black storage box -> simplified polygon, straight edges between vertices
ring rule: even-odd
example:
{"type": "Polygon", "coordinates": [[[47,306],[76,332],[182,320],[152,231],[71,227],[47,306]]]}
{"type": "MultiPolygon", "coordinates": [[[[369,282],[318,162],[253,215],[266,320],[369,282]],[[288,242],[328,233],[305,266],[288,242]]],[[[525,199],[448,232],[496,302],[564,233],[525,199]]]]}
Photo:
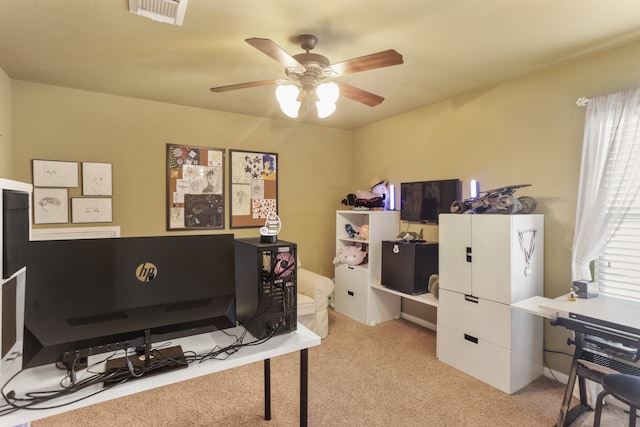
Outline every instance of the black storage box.
{"type": "Polygon", "coordinates": [[[428,282],[430,275],[438,273],[438,243],[415,243],[404,241],[382,241],[382,267],[381,284],[388,288],[412,295],[421,294],[428,292],[428,282]]]}

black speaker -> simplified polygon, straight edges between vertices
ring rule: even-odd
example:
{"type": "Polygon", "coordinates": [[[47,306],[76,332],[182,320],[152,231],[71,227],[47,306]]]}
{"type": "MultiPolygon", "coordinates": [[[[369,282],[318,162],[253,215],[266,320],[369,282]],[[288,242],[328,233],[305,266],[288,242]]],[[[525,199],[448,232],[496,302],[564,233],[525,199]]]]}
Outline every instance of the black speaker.
{"type": "Polygon", "coordinates": [[[428,282],[430,275],[438,273],[438,243],[413,243],[405,241],[382,241],[382,253],[381,284],[388,288],[412,295],[421,294],[428,292],[428,282]]]}

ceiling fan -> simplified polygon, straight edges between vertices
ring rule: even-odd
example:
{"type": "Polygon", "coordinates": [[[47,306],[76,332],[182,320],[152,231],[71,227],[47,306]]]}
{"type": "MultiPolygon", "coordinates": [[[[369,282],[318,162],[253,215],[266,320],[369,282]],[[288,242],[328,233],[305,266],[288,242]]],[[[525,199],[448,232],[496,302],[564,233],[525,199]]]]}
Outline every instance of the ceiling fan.
{"type": "Polygon", "coordinates": [[[276,95],[282,111],[290,117],[297,117],[301,104],[315,102],[319,117],[326,117],[335,111],[335,103],[340,94],[348,98],[372,107],[380,104],[385,99],[380,96],[341,82],[333,82],[332,79],[344,75],[380,68],[402,64],[404,58],[396,51],[391,49],[332,64],[326,57],[311,52],[318,42],[318,37],[308,34],[298,36],[298,41],[305,53],[290,55],[270,39],[256,38],[250,38],[245,41],[284,66],[288,79],[272,79],[215,87],[209,90],[217,93],[240,89],[277,84],[276,95]]]}

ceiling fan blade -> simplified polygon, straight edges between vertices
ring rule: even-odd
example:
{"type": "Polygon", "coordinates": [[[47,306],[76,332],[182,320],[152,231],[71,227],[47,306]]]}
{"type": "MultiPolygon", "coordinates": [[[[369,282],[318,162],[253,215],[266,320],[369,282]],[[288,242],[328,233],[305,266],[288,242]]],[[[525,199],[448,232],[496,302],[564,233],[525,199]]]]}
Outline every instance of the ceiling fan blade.
{"type": "Polygon", "coordinates": [[[272,85],[277,83],[277,80],[272,79],[270,80],[265,80],[236,84],[223,86],[211,88],[210,91],[218,93],[223,92],[234,90],[254,87],[272,85]]]}
{"type": "Polygon", "coordinates": [[[342,75],[391,66],[403,64],[403,56],[393,49],[387,50],[337,63],[330,66],[333,71],[339,75],[342,75]]]}
{"type": "Polygon", "coordinates": [[[344,96],[358,102],[362,103],[371,107],[377,106],[384,101],[384,98],[380,96],[355,87],[341,82],[335,82],[338,84],[340,91],[340,95],[344,96]]]}
{"type": "Polygon", "coordinates": [[[274,42],[270,39],[254,38],[247,38],[245,41],[278,62],[286,68],[300,68],[304,70],[304,66],[295,59],[274,42]]]}

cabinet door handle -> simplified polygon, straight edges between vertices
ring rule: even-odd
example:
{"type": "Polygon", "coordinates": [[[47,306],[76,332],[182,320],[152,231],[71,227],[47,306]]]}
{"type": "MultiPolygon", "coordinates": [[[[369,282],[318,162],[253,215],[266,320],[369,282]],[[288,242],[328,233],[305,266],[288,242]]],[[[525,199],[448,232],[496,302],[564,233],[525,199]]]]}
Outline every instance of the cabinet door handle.
{"type": "Polygon", "coordinates": [[[465,340],[469,341],[473,343],[478,344],[478,338],[475,337],[467,334],[464,334],[464,336],[465,340]]]}
{"type": "Polygon", "coordinates": [[[348,269],[354,270],[354,267],[350,266],[347,266],[348,269]]]}
{"type": "Polygon", "coordinates": [[[350,296],[354,296],[354,293],[351,291],[347,291],[347,294],[350,296]]]}
{"type": "Polygon", "coordinates": [[[472,248],[470,247],[466,247],[466,261],[470,263],[472,262],[472,248]]]}
{"type": "Polygon", "coordinates": [[[469,302],[476,303],[476,304],[479,303],[479,298],[472,295],[465,295],[465,300],[469,302]]]}

